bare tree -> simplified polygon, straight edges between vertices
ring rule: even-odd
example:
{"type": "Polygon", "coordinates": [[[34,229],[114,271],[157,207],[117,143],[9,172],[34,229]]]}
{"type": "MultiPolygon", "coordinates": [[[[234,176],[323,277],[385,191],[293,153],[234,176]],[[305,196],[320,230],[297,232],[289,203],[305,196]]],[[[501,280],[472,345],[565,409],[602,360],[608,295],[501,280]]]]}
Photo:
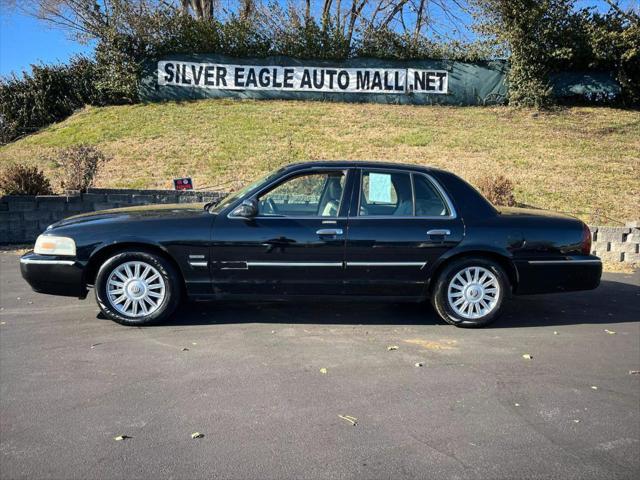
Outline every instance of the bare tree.
{"type": "Polygon", "coordinates": [[[326,31],[328,27],[331,17],[331,9],[333,1],[334,0],[324,0],[324,2],[322,10],[322,27],[323,31],[326,31]]]}
{"type": "Polygon", "coordinates": [[[214,0],[180,0],[182,8],[186,13],[193,13],[196,18],[203,20],[210,20],[214,18],[214,0]]]}
{"type": "MultiPolygon", "coordinates": [[[[91,38],[100,37],[106,28],[112,25],[115,19],[151,13],[161,8],[180,8],[186,13],[203,20],[212,20],[217,4],[216,0],[75,0],[23,0],[19,2],[14,2],[19,9],[53,25],[67,30],[81,37],[87,37],[91,38]]],[[[244,0],[243,4],[251,3],[255,0],[244,0]]],[[[10,0],[0,0],[9,4],[10,0]]]]}
{"type": "Polygon", "coordinates": [[[353,38],[354,30],[357,22],[364,8],[367,4],[369,0],[352,0],[351,8],[349,16],[349,20],[346,34],[347,44],[351,45],[353,38]]]}
{"type": "Polygon", "coordinates": [[[255,11],[255,0],[239,0],[239,14],[240,18],[244,20],[248,20],[255,11]]]}
{"type": "Polygon", "coordinates": [[[425,8],[426,0],[419,0],[419,3],[414,3],[414,7],[416,12],[416,18],[414,30],[413,34],[415,39],[419,37],[424,23],[427,19],[425,8]]]}
{"type": "Polygon", "coordinates": [[[614,11],[631,22],[636,24],[640,22],[640,14],[637,12],[638,8],[636,5],[634,12],[634,8],[630,5],[626,11],[621,8],[617,0],[604,0],[610,7],[614,11]]]}
{"type": "Polygon", "coordinates": [[[230,1],[222,7],[219,0],[20,0],[0,0],[0,5],[10,5],[15,2],[18,7],[53,25],[69,30],[80,39],[99,38],[110,28],[136,24],[135,16],[173,8],[203,21],[222,20],[232,15],[246,21],[251,20],[273,32],[284,32],[286,21],[293,25],[308,25],[313,21],[325,32],[331,31],[343,35],[347,45],[352,45],[357,36],[367,30],[387,29],[410,36],[417,40],[430,31],[438,33],[436,18],[444,19],[450,25],[455,22],[464,23],[459,14],[465,11],[470,0],[289,0],[285,3],[266,0],[244,0],[230,1]]]}
{"type": "Polygon", "coordinates": [[[26,0],[20,4],[19,8],[53,25],[70,31],[81,37],[99,37],[104,28],[108,26],[117,6],[114,6],[110,0],[105,0],[100,4],[94,0],[26,0]]]}

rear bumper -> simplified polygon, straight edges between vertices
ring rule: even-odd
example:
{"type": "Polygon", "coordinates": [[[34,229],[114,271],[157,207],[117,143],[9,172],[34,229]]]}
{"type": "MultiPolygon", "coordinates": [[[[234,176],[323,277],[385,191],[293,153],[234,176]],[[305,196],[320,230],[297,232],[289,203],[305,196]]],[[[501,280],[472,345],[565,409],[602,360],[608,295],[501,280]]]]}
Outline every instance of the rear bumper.
{"type": "Polygon", "coordinates": [[[566,257],[561,259],[546,259],[540,258],[524,260],[518,260],[514,261],[518,274],[518,285],[515,294],[530,294],[563,292],[595,289],[599,286],[602,273],[602,263],[598,257],[590,255],[566,257]]]}
{"type": "Polygon", "coordinates": [[[69,257],[61,257],[46,255],[39,255],[32,253],[28,253],[21,257],[20,261],[21,273],[24,278],[34,291],[41,293],[55,295],[85,298],[87,294],[87,289],[83,279],[83,265],[78,262],[74,259],[69,257]]]}

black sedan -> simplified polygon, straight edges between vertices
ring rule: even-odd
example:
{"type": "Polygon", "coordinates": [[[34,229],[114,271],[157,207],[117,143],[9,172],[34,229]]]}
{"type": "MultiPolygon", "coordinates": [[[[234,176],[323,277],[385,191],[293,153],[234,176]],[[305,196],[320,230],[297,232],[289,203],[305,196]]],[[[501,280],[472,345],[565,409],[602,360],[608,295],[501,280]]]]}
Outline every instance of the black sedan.
{"type": "Polygon", "coordinates": [[[90,286],[104,315],[125,325],[144,325],[168,319],[183,298],[273,300],[281,299],[422,301],[429,298],[443,320],[457,326],[476,327],[486,325],[498,316],[506,298],[511,295],[594,289],[600,284],[602,262],[590,253],[591,236],[588,227],[578,219],[544,211],[495,207],[461,178],[445,171],[417,166],[369,162],[310,162],[287,166],[215,204],[146,206],[108,210],[75,216],[51,225],[36,241],[34,252],[21,257],[22,275],[36,292],[85,298],[90,286]]]}

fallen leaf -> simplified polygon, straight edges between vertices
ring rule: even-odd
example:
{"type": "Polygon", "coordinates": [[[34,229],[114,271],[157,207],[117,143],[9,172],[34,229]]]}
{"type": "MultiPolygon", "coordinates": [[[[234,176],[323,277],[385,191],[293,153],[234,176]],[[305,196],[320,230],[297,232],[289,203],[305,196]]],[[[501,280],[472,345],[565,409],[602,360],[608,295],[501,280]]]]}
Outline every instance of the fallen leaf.
{"type": "Polygon", "coordinates": [[[205,435],[199,432],[195,432],[191,434],[191,438],[194,439],[203,438],[204,436],[205,435]]]}
{"type": "Polygon", "coordinates": [[[611,330],[605,329],[604,332],[608,333],[606,334],[615,335],[616,333],[616,332],[611,330]]]}
{"type": "Polygon", "coordinates": [[[531,360],[533,359],[533,356],[530,354],[523,354],[522,356],[524,359],[531,360]]]}
{"type": "Polygon", "coordinates": [[[387,349],[389,351],[398,350],[399,348],[398,346],[394,345],[390,346],[388,346],[387,349]]]}
{"type": "Polygon", "coordinates": [[[323,367],[324,368],[320,368],[320,373],[323,374],[327,374],[327,369],[323,367]]]}
{"type": "Polygon", "coordinates": [[[113,438],[115,439],[113,440],[118,441],[124,441],[122,440],[133,438],[127,435],[120,435],[113,438]]]}
{"type": "Polygon", "coordinates": [[[353,427],[357,425],[357,418],[349,415],[338,415],[338,417],[351,423],[353,427]]]}

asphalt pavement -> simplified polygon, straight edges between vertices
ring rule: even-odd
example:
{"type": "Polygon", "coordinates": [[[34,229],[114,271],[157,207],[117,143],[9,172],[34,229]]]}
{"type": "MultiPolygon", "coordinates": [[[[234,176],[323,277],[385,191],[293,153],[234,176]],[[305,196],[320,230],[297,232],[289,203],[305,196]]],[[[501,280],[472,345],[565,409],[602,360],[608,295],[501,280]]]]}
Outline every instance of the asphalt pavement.
{"type": "Polygon", "coordinates": [[[640,478],[640,375],[631,372],[640,370],[640,274],[606,274],[596,291],[513,298],[500,321],[488,328],[468,331],[443,324],[428,305],[339,303],[305,304],[189,303],[182,307],[171,324],[144,328],[124,327],[100,317],[92,293],[85,301],[35,294],[20,278],[17,254],[0,253],[0,477],[39,479],[175,478],[180,479],[511,479],[518,478],[607,479],[640,478]],[[357,425],[339,415],[354,417],[357,425]],[[193,440],[195,431],[205,436],[193,440]]]}

